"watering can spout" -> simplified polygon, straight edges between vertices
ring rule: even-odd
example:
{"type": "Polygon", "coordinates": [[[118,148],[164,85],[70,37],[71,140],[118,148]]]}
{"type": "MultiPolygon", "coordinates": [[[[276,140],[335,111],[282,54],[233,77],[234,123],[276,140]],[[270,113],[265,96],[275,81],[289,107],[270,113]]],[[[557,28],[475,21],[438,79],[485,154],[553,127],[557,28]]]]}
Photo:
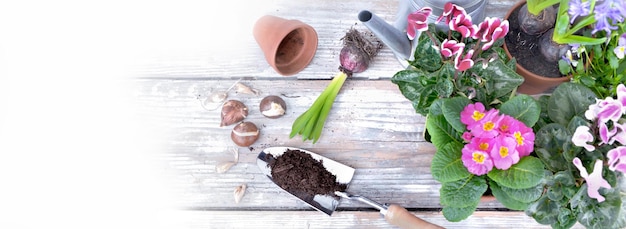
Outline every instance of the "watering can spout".
{"type": "Polygon", "coordinates": [[[390,24],[386,22],[371,12],[367,10],[362,10],[358,15],[358,19],[384,44],[391,49],[396,57],[401,58],[406,60],[411,59],[410,56],[412,45],[406,34],[390,24]]]}

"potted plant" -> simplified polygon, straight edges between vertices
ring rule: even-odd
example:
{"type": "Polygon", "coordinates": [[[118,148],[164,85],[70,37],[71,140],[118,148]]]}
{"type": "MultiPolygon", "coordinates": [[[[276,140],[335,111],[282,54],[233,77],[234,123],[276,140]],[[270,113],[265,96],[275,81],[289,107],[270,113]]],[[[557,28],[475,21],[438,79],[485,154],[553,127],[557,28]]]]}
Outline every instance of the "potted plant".
{"type": "MultiPolygon", "coordinates": [[[[549,0],[545,1],[530,0],[518,2],[508,13],[506,17],[511,23],[511,31],[506,37],[504,47],[510,57],[515,57],[518,63],[517,71],[525,77],[525,83],[519,88],[520,92],[531,94],[541,93],[571,79],[575,82],[584,84],[589,87],[601,97],[608,95],[606,92],[614,91],[616,85],[621,83],[626,65],[623,61],[623,49],[619,42],[620,37],[625,33],[624,18],[626,14],[626,5],[625,1],[603,0],[549,0]]],[[[626,34],[622,43],[626,46],[626,34]]]]}
{"type": "Polygon", "coordinates": [[[541,182],[545,175],[543,165],[539,158],[530,155],[533,150],[534,133],[532,128],[539,119],[540,107],[535,99],[527,95],[516,93],[516,89],[524,79],[514,71],[515,62],[507,58],[501,46],[503,38],[508,31],[508,22],[495,18],[487,18],[478,25],[472,24],[471,18],[462,7],[446,2],[444,11],[437,21],[448,24],[449,29],[445,32],[436,29],[435,23],[425,22],[431,13],[431,8],[423,8],[409,15],[407,30],[408,37],[419,39],[414,54],[415,58],[408,69],[397,72],[392,79],[406,98],[413,102],[414,109],[427,118],[426,125],[431,141],[437,150],[432,162],[431,170],[433,177],[441,183],[440,198],[444,216],[450,221],[461,221],[474,212],[482,196],[489,191],[501,202],[512,209],[523,210],[541,195],[541,182]],[[421,36],[415,36],[421,30],[421,36]]]}
{"type": "Polygon", "coordinates": [[[534,128],[536,129],[534,154],[541,160],[547,171],[541,186],[542,192],[538,200],[527,206],[526,213],[539,223],[549,225],[555,228],[569,228],[578,222],[588,228],[622,228],[626,226],[626,204],[623,173],[626,172],[626,134],[624,130],[626,105],[626,87],[620,83],[613,92],[618,96],[598,99],[594,92],[581,84],[567,82],[558,86],[551,95],[545,95],[538,98],[542,108],[541,117],[534,128]]]}

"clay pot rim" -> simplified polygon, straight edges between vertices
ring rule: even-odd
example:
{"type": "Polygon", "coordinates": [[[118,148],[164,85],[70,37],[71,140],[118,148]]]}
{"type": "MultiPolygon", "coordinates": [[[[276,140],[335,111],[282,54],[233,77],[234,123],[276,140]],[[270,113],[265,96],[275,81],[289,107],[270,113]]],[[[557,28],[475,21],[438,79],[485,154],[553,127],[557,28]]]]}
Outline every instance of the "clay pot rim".
{"type": "MultiPolygon", "coordinates": [[[[518,71],[522,71],[525,75],[538,79],[540,79],[543,81],[554,83],[561,82],[566,82],[570,80],[571,76],[571,75],[560,77],[554,78],[556,77],[548,77],[536,74],[525,68],[521,65],[518,63],[516,63],[516,67],[518,71]]],[[[526,0],[520,0],[520,1],[511,7],[504,17],[505,20],[509,20],[508,19],[515,9],[519,8],[524,4],[526,3],[526,0]]],[[[513,58],[508,49],[506,42],[504,42],[503,47],[508,58],[513,58]]]]}

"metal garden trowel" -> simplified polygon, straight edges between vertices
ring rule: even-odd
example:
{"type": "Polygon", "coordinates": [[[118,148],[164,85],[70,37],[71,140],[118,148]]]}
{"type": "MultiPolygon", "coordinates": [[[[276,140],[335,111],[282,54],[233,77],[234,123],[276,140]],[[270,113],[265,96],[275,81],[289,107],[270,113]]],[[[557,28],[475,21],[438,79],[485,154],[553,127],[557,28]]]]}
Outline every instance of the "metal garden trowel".
{"type": "MultiPolygon", "coordinates": [[[[379,210],[388,222],[402,228],[442,228],[423,220],[410,213],[404,208],[395,204],[387,205],[383,205],[367,198],[358,195],[354,195],[344,192],[336,191],[335,196],[318,194],[313,196],[305,193],[293,193],[288,190],[284,190],[292,195],[302,200],[315,209],[324,213],[330,216],[338,206],[340,197],[352,200],[356,200],[369,205],[379,210]]],[[[268,178],[274,182],[269,164],[271,159],[279,157],[288,150],[298,150],[308,154],[313,158],[322,162],[324,168],[332,174],[336,176],[336,182],[348,185],[352,179],[355,169],[330,159],[306,150],[292,147],[269,147],[260,152],[257,158],[257,164],[261,170],[268,178]],[[268,158],[268,154],[274,156],[268,158]]]]}

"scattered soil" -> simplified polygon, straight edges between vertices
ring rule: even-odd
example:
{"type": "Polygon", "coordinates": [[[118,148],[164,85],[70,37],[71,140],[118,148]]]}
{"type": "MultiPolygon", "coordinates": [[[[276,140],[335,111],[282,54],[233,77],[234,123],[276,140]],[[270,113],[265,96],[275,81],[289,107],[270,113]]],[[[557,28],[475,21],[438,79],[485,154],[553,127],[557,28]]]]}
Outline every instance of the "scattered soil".
{"type": "Polygon", "coordinates": [[[287,150],[285,153],[275,158],[272,154],[267,154],[266,159],[269,163],[271,170],[273,181],[282,188],[297,196],[313,196],[318,194],[325,195],[334,195],[334,191],[346,191],[347,184],[337,183],[335,175],[326,170],[321,161],[312,158],[311,155],[299,150],[287,150]]]}
{"type": "Polygon", "coordinates": [[[290,61],[299,55],[304,45],[304,37],[299,28],[289,33],[281,42],[277,50],[276,59],[276,64],[286,64],[290,61]]]}
{"type": "Polygon", "coordinates": [[[514,10],[508,19],[509,23],[509,31],[505,38],[505,41],[508,49],[512,56],[516,59],[517,63],[524,67],[526,69],[536,74],[543,76],[554,78],[562,77],[563,76],[559,71],[558,66],[558,62],[548,61],[541,53],[538,45],[541,34],[537,35],[529,35],[520,29],[518,21],[518,14],[521,7],[514,10]]]}

